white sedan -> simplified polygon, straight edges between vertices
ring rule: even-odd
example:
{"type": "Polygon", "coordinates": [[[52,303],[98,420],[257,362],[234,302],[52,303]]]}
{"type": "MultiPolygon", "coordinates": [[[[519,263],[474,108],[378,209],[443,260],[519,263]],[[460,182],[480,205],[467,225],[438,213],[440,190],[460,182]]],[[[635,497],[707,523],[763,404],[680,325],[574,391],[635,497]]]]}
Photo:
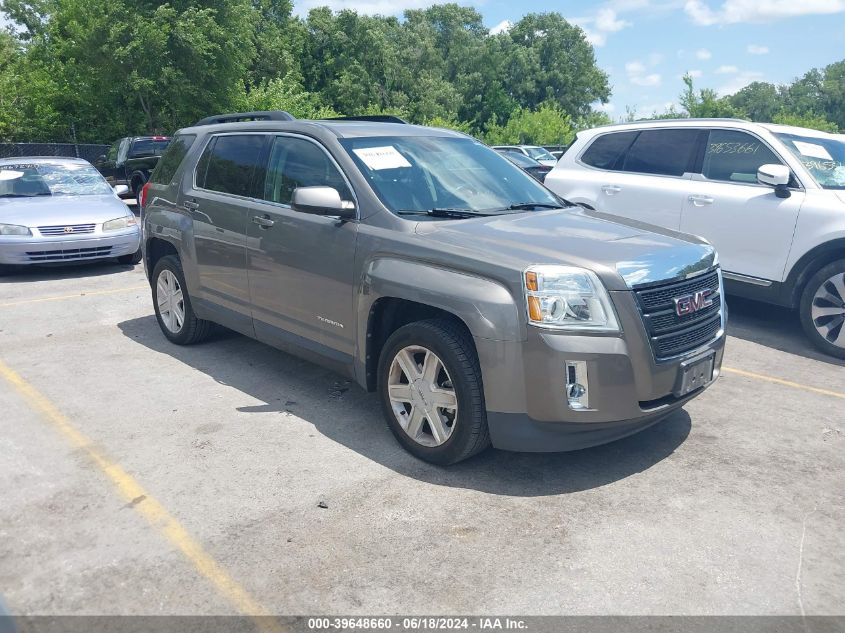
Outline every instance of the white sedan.
{"type": "Polygon", "coordinates": [[[81,159],[69,158],[21,157],[0,160],[0,271],[10,266],[73,262],[116,258],[121,263],[135,265],[141,260],[140,227],[134,214],[119,198],[116,192],[90,163],[81,159]]]}

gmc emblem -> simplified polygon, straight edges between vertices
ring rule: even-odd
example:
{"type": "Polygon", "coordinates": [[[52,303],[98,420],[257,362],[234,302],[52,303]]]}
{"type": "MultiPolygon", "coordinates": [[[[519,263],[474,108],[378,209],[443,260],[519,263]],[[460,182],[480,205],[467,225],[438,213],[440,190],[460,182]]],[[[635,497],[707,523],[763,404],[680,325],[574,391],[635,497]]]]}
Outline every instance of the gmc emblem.
{"type": "Polygon", "coordinates": [[[713,301],[710,297],[714,292],[711,288],[673,299],[675,307],[676,314],[681,317],[697,312],[713,305],[713,301]]]}

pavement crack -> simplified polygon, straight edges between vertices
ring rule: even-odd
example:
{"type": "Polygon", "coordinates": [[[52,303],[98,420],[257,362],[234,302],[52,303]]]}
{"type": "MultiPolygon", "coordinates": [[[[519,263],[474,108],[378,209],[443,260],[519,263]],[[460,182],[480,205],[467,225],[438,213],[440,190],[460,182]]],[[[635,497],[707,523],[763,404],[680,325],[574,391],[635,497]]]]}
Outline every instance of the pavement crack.
{"type": "Polygon", "coordinates": [[[803,556],[806,533],[807,519],[817,511],[818,504],[816,504],[811,512],[806,512],[802,520],[802,530],[799,547],[799,555],[795,583],[800,611],[802,617],[805,617],[805,610],[803,602],[802,587],[802,578],[803,556]]]}

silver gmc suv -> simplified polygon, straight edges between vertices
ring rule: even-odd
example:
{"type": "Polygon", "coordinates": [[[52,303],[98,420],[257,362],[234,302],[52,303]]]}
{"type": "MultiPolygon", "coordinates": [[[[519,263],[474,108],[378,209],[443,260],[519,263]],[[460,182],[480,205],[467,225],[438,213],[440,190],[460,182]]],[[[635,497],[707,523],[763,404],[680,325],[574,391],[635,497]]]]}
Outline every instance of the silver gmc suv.
{"type": "Polygon", "coordinates": [[[456,463],[490,446],[519,451],[569,451],[611,441],[648,427],[698,395],[719,375],[725,339],[725,312],[721,275],[714,249],[701,239],[572,207],[493,150],[461,133],[406,124],[365,121],[267,121],[198,125],[178,131],[142,194],[144,260],[157,319],[165,336],[175,344],[197,343],[218,324],[330,367],[379,395],[389,427],[403,447],[419,458],[439,464],[456,463]]]}

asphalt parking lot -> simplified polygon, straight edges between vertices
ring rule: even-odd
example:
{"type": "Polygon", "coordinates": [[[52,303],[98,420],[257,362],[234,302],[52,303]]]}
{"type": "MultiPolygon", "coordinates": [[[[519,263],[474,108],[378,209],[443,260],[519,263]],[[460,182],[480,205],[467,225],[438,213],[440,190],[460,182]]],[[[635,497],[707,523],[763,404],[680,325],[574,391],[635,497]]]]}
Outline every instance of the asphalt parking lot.
{"type": "Polygon", "coordinates": [[[790,312],[733,300],[725,373],[713,388],[666,421],[640,434],[606,446],[565,454],[517,454],[493,451],[445,470],[415,460],[398,446],[384,424],[375,396],[323,369],[232,333],[190,349],[173,346],[159,333],[142,268],[107,264],[27,271],[0,280],[0,600],[15,614],[516,614],[845,614],[845,364],[811,350],[790,312]]]}

